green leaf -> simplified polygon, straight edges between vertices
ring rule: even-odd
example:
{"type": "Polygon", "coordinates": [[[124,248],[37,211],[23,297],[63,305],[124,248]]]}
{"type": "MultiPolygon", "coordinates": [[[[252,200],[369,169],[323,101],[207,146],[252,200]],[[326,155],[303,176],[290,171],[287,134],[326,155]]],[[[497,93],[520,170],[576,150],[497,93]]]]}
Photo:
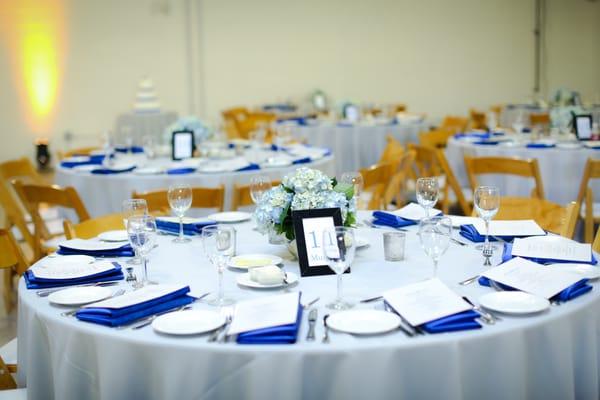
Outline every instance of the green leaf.
{"type": "Polygon", "coordinates": [[[354,185],[346,183],[339,183],[334,187],[334,191],[345,194],[347,200],[351,200],[354,195],[354,185]]]}
{"type": "Polygon", "coordinates": [[[346,222],[345,220],[344,226],[348,227],[352,227],[356,225],[356,217],[354,213],[348,213],[346,217],[346,222]]]}

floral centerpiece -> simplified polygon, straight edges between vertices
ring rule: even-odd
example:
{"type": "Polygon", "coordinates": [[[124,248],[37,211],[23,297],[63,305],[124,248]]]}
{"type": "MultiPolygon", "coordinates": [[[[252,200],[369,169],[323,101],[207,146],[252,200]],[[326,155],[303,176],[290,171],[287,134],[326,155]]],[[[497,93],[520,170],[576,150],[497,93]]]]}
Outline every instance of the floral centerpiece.
{"type": "Polygon", "coordinates": [[[284,177],[281,184],[264,193],[255,210],[258,231],[265,234],[273,230],[278,234],[283,235],[290,241],[295,239],[293,224],[291,215],[292,211],[309,209],[336,208],[340,209],[344,226],[353,226],[356,222],[356,200],[354,196],[354,189],[352,185],[339,183],[335,178],[331,178],[320,171],[303,167],[298,169],[292,174],[284,177]]]}
{"type": "Polygon", "coordinates": [[[190,131],[194,133],[194,139],[197,144],[202,143],[210,137],[212,133],[209,127],[199,119],[194,116],[185,116],[187,117],[182,117],[167,127],[164,132],[164,139],[165,143],[170,143],[172,134],[172,132],[185,130],[186,131],[190,131]]]}

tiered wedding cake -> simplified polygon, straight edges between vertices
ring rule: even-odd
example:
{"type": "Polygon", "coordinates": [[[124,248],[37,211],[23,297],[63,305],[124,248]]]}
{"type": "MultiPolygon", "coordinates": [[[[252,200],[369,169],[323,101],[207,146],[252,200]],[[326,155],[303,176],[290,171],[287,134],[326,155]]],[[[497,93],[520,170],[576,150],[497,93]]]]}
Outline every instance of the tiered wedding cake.
{"type": "Polygon", "coordinates": [[[133,112],[137,114],[160,113],[160,104],[157,97],[154,87],[154,83],[150,78],[144,77],[140,81],[133,106],[133,112]]]}

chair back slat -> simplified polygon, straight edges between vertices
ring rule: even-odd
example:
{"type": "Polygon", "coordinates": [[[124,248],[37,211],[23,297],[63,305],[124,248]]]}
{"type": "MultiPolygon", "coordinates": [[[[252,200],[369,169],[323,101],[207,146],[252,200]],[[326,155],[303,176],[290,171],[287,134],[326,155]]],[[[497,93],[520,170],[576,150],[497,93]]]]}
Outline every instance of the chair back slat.
{"type": "MultiPolygon", "coordinates": [[[[224,194],[225,192],[224,185],[220,185],[220,186],[213,188],[196,187],[192,188],[192,203],[191,208],[213,208],[223,212],[224,202],[224,194]]],[[[132,198],[137,198],[146,200],[149,212],[168,212],[170,208],[168,201],[168,190],[158,190],[139,193],[135,191],[132,194],[132,198]]]]}
{"type": "MultiPolygon", "coordinates": [[[[233,188],[231,208],[234,211],[238,210],[240,206],[241,207],[245,207],[255,205],[251,197],[250,185],[240,185],[234,184],[233,188]]],[[[271,182],[273,187],[277,186],[281,183],[279,180],[271,182]]]]}

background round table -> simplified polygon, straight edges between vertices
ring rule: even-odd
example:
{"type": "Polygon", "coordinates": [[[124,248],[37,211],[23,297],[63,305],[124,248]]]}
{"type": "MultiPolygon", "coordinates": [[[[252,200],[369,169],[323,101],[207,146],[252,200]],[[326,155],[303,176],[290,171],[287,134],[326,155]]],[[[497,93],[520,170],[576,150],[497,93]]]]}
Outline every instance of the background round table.
{"type": "Polygon", "coordinates": [[[300,139],[306,139],[309,144],[332,149],[336,156],[335,165],[335,171],[338,175],[348,171],[357,171],[361,168],[365,168],[377,163],[386,145],[386,136],[390,134],[402,143],[418,143],[418,133],[429,130],[426,121],[405,122],[380,125],[373,124],[369,125],[362,124],[346,125],[327,123],[323,122],[309,125],[298,125],[293,128],[294,135],[300,139]]]}
{"type": "MultiPolygon", "coordinates": [[[[576,149],[550,148],[528,148],[522,145],[508,147],[500,145],[484,145],[474,144],[469,140],[452,138],[447,142],[446,155],[449,163],[462,187],[470,187],[464,165],[464,154],[480,157],[488,156],[515,157],[528,159],[533,158],[538,160],[541,175],[546,199],[563,205],[576,200],[587,158],[600,158],[600,149],[580,148],[576,149]]],[[[477,180],[483,184],[500,186],[501,194],[530,197],[534,179],[528,178],[499,176],[495,175],[480,175],[477,180]]],[[[600,193],[600,182],[591,180],[592,188],[595,193],[600,193]]]]}
{"type": "MultiPolygon", "coordinates": [[[[248,399],[406,399],[423,398],[470,399],[547,399],[598,398],[600,381],[600,292],[595,282],[592,292],[540,314],[523,317],[504,316],[502,321],[479,330],[427,335],[410,338],[399,331],[367,338],[332,331],[330,344],[321,343],[323,316],[331,311],[323,307],[335,294],[335,276],[303,277],[293,290],[301,291],[303,303],[320,295],[316,342],[306,342],[307,312],[303,316],[298,343],[289,345],[239,345],[235,343],[207,343],[207,336],[173,337],[157,334],[149,327],[135,331],[114,329],[60,316],[61,308],[50,305],[47,299],[38,297],[21,282],[19,288],[18,381],[27,385],[29,398],[60,399],[200,399],[225,398],[248,399]]],[[[407,258],[401,262],[387,262],[383,260],[382,229],[359,228],[358,233],[370,242],[370,247],[358,251],[350,274],[344,276],[345,297],[356,300],[429,277],[433,265],[420,249],[414,225],[407,233],[407,258]]],[[[216,272],[203,255],[199,237],[184,245],[173,245],[171,237],[159,236],[159,246],[150,253],[149,278],[162,283],[186,283],[197,293],[216,290],[216,272]]],[[[456,283],[482,271],[482,255],[471,246],[451,245],[440,262],[439,277],[453,290],[476,301],[478,297],[493,290],[476,284],[461,286],[456,283]]],[[[235,224],[238,232],[238,253],[270,252],[285,257],[285,271],[298,273],[298,263],[289,260],[285,247],[269,245],[266,238],[253,231],[253,222],[235,224]]],[[[226,291],[239,300],[271,295],[282,292],[249,290],[235,286],[235,279],[239,272],[228,270],[224,274],[226,291]]],[[[211,309],[201,302],[192,307],[199,309],[211,309]]],[[[383,307],[373,303],[359,305],[366,308],[383,307]]]]}
{"type": "MultiPolygon", "coordinates": [[[[164,173],[152,175],[139,175],[134,172],[105,175],[96,175],[89,172],[79,171],[73,169],[58,167],[56,174],[56,183],[62,186],[71,186],[76,189],[91,216],[95,217],[111,213],[120,212],[123,200],[130,198],[134,191],[141,192],[160,189],[168,189],[170,185],[176,182],[189,184],[190,186],[211,187],[216,187],[222,184],[225,185],[225,210],[230,210],[233,184],[238,184],[242,185],[249,184],[251,177],[260,174],[266,174],[274,180],[280,180],[289,173],[302,166],[318,169],[333,177],[334,156],[330,155],[308,163],[274,168],[263,168],[256,170],[233,172],[205,173],[198,172],[181,175],[168,175],[164,173]]],[[[170,164],[170,159],[154,160],[153,165],[170,164]]]]}

